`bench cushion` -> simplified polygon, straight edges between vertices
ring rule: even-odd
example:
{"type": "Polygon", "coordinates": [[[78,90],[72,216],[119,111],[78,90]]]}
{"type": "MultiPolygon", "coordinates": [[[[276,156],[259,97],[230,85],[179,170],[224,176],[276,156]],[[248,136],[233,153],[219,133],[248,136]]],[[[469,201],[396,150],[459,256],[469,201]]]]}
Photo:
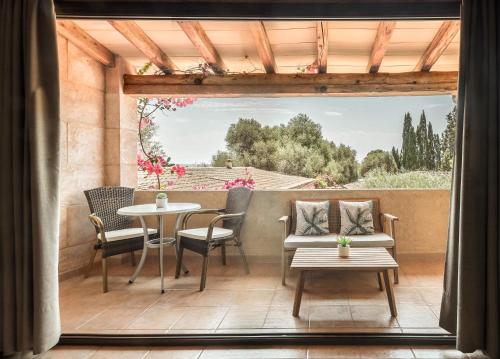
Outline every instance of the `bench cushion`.
{"type": "MultiPolygon", "coordinates": [[[[291,233],[285,240],[284,245],[285,249],[310,248],[326,248],[337,247],[337,240],[338,234],[332,234],[321,236],[297,236],[291,233]]],[[[352,240],[351,247],[379,247],[390,248],[394,246],[394,239],[385,233],[378,232],[370,235],[357,235],[349,236],[352,240]]]]}

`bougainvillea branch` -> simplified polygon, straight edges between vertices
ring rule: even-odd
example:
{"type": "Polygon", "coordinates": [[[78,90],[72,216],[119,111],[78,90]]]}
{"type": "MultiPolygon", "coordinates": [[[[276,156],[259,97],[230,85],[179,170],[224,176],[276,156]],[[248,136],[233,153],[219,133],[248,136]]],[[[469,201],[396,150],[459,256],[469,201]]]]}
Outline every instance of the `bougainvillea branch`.
{"type": "MultiPolygon", "coordinates": [[[[144,172],[146,176],[155,175],[157,180],[158,189],[162,189],[160,177],[167,169],[172,173],[176,173],[178,177],[182,177],[185,173],[185,167],[171,163],[171,158],[166,155],[161,144],[154,139],[158,126],[155,121],[155,115],[159,113],[164,113],[167,111],[175,111],[180,108],[186,107],[195,101],[191,98],[164,98],[159,97],[155,98],[138,98],[137,109],[139,117],[138,124],[139,146],[137,156],[137,162],[138,168],[144,172]]],[[[138,71],[138,74],[144,74],[148,69],[152,65],[148,64],[138,71]]]]}

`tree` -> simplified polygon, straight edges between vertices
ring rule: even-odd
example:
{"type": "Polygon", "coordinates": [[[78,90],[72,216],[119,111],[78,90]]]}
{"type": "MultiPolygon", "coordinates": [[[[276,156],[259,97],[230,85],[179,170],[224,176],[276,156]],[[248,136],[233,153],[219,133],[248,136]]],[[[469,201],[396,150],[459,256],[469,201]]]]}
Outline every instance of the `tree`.
{"type": "Polygon", "coordinates": [[[286,174],[310,177],[316,177],[325,173],[331,180],[335,179],[336,183],[348,183],[357,179],[358,165],[356,158],[356,152],[348,146],[342,144],[338,146],[322,137],[321,126],[304,114],[299,114],[291,119],[286,125],[272,126],[263,126],[257,121],[253,119],[239,119],[237,123],[231,124],[226,135],[226,142],[228,151],[220,151],[212,158],[212,164],[221,166],[229,156],[240,165],[249,166],[272,171],[278,171],[286,174]]]}
{"type": "Polygon", "coordinates": [[[433,132],[432,123],[430,122],[428,123],[427,134],[427,142],[425,156],[425,168],[431,170],[435,170],[436,168],[436,158],[435,137],[433,132]]]}
{"type": "Polygon", "coordinates": [[[360,172],[361,176],[365,176],[369,172],[375,169],[381,169],[387,172],[392,173],[397,172],[398,169],[395,161],[393,155],[389,152],[379,149],[370,151],[363,160],[360,168],[360,172]]]}
{"type": "Polygon", "coordinates": [[[417,159],[417,163],[416,168],[421,169],[426,169],[426,158],[428,141],[427,138],[427,122],[424,110],[422,112],[419,123],[416,130],[416,139],[417,159]]]}
{"type": "Polygon", "coordinates": [[[225,140],[229,149],[239,154],[246,153],[251,153],[253,148],[254,143],[262,139],[262,128],[261,124],[257,121],[253,119],[248,119],[240,118],[236,124],[231,124],[227,132],[225,140]]]}
{"type": "Polygon", "coordinates": [[[438,169],[442,169],[441,146],[440,138],[438,134],[434,134],[434,139],[435,159],[435,168],[438,169]]]}
{"type": "Polygon", "coordinates": [[[287,132],[292,140],[299,143],[303,146],[309,148],[318,146],[323,138],[322,137],[321,125],[314,122],[305,114],[299,114],[288,121],[287,132]]]}
{"type": "Polygon", "coordinates": [[[233,160],[232,161],[233,166],[239,166],[238,158],[235,154],[228,151],[222,151],[218,150],[216,154],[212,156],[211,166],[216,167],[222,167],[226,166],[226,161],[229,159],[233,160]]]}
{"type": "Polygon", "coordinates": [[[406,113],[404,118],[403,131],[403,138],[401,154],[401,167],[406,170],[413,170],[418,167],[417,158],[417,153],[416,136],[414,128],[412,124],[412,119],[410,113],[406,113]]]}
{"type": "Polygon", "coordinates": [[[398,170],[401,170],[401,156],[399,150],[393,146],[391,150],[391,153],[396,164],[398,170]]]}
{"type": "Polygon", "coordinates": [[[456,124],[456,106],[451,112],[447,114],[447,123],[446,127],[441,136],[441,169],[447,171],[451,170],[453,166],[454,155],[455,151],[456,124]]]}

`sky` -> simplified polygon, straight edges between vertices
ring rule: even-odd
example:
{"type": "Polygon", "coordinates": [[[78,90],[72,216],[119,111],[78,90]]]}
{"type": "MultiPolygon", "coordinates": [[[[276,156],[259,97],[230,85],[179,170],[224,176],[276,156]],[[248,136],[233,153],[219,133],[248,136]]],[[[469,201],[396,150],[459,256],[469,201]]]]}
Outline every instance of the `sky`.
{"type": "Polygon", "coordinates": [[[263,125],[274,125],[285,124],[294,116],[300,113],[306,113],[314,122],[321,124],[323,136],[337,144],[342,143],[351,147],[357,151],[357,158],[360,162],[369,151],[376,149],[390,150],[394,146],[400,148],[404,114],[410,111],[415,128],[418,123],[422,109],[426,114],[427,120],[432,122],[434,132],[441,133],[446,125],[446,114],[450,112],[454,105],[451,96],[403,96],[399,97],[304,97],[270,98],[198,98],[193,105],[157,116],[159,127],[157,137],[174,163],[185,164],[210,164],[213,153],[226,148],[224,139],[228,128],[240,118],[253,118],[263,125]]]}

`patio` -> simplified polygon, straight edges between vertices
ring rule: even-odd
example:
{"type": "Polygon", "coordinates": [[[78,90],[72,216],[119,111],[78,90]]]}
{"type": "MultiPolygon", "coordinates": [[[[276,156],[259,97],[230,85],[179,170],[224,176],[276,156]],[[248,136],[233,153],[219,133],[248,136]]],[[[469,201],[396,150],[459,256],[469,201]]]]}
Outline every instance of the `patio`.
{"type": "Polygon", "coordinates": [[[251,274],[246,276],[242,265],[237,258],[230,258],[226,266],[222,266],[218,257],[211,257],[207,287],[202,293],[198,290],[201,261],[196,257],[186,257],[186,263],[191,271],[188,275],[183,275],[177,280],[173,279],[174,267],[174,257],[166,257],[166,294],[159,293],[158,265],[154,257],[150,257],[143,271],[134,284],[127,284],[134,267],[117,260],[111,262],[109,272],[110,292],[102,293],[100,270],[98,262],[90,278],[74,277],[61,283],[61,303],[62,325],[64,333],[135,333],[139,334],[164,333],[228,333],[289,332],[378,332],[413,333],[447,333],[438,327],[443,271],[443,255],[400,255],[400,283],[394,287],[398,311],[398,318],[391,317],[385,293],[378,290],[376,277],[370,273],[356,273],[320,275],[311,275],[306,283],[299,319],[292,316],[293,299],[295,287],[295,275],[291,273],[286,288],[281,285],[279,264],[251,263],[251,274]]]}
{"type": "MultiPolygon", "coordinates": [[[[339,96],[433,95],[455,93],[459,37],[457,23],[453,21],[345,22],[258,22],[250,29],[246,22],[200,22],[210,40],[203,45],[224,58],[222,75],[217,72],[218,63],[198,54],[200,47],[193,44],[185,24],[169,21],[107,22],[103,20],[59,21],[59,62],[62,93],[61,102],[61,208],[59,261],[61,312],[64,333],[202,333],[338,331],[444,333],[437,325],[441,296],[443,260],[448,226],[449,190],[339,190],[255,189],[240,237],[250,262],[251,275],[247,275],[234,252],[228,250],[229,264],[224,268],[218,256],[210,257],[207,286],[204,292],[198,291],[201,260],[186,254],[185,261],[191,272],[177,280],[173,280],[174,266],[171,248],[166,259],[166,294],[160,295],[157,258],[151,255],[134,285],[127,284],[132,271],[128,257],[109,259],[109,293],[102,293],[99,257],[91,277],[83,280],[82,273],[95,241],[95,232],[88,219],[89,209],[82,191],[101,186],[124,186],[137,188],[137,96],[156,94],[186,96],[339,96]],[[398,310],[397,318],[391,318],[385,292],[378,291],[376,275],[365,273],[315,275],[308,279],[299,318],[291,316],[296,277],[291,273],[286,288],[281,285],[279,260],[282,246],[281,227],[277,219],[289,213],[290,201],[302,198],[378,198],[382,211],[400,217],[397,228],[400,274],[400,283],[394,288],[398,310]],[[136,70],[154,58],[166,59],[164,49],[177,67],[170,76],[135,76],[136,70]],[[265,30],[268,48],[274,47],[269,67],[262,55],[262,43],[254,39],[255,27],[265,30]],[[188,72],[205,62],[217,76],[188,72]],[[263,93],[262,80],[271,81],[263,93]],[[226,93],[225,80],[233,84],[226,93]],[[142,42],[129,36],[142,35],[142,42]],[[392,36],[382,36],[388,27],[392,36]],[[292,37],[301,43],[289,43],[292,37]]],[[[225,191],[178,190],[168,192],[171,202],[199,202],[202,208],[222,208],[225,202],[225,191]]],[[[136,190],[135,204],[153,203],[155,192],[136,190]]],[[[166,217],[165,230],[170,234],[174,219],[166,217]]],[[[192,225],[206,225],[206,218],[194,219],[192,225]]],[[[154,64],[168,73],[170,64],[154,64]]],[[[150,217],[147,225],[155,227],[155,220],[150,217]]]]}

